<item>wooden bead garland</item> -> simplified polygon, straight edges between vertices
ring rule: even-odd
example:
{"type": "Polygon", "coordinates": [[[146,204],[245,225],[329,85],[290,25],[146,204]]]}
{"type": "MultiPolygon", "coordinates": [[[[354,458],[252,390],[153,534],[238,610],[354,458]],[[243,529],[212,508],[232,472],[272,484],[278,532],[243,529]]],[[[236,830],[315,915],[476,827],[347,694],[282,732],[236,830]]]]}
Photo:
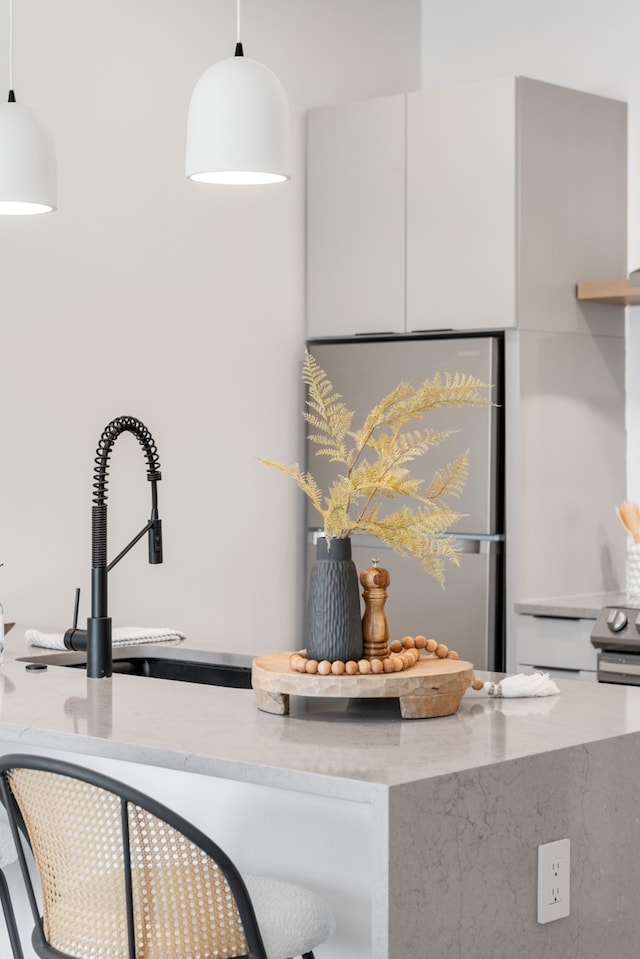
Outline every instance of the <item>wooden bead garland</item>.
{"type": "Polygon", "coordinates": [[[405,636],[402,641],[395,641],[388,645],[389,654],[383,658],[364,659],[345,662],[338,660],[333,662],[308,659],[305,650],[292,654],[289,659],[289,666],[296,672],[323,675],[362,675],[398,672],[411,667],[420,657],[422,649],[436,658],[446,658],[458,660],[459,656],[457,652],[448,648],[445,644],[438,644],[435,640],[419,635],[415,637],[405,636]]]}

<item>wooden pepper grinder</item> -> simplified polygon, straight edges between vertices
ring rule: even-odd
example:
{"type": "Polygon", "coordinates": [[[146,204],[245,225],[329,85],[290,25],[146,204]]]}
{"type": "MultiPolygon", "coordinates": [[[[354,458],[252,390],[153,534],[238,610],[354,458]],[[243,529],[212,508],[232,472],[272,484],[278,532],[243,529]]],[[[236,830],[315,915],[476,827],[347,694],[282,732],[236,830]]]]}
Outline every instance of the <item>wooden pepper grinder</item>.
{"type": "Polygon", "coordinates": [[[386,588],[390,582],[389,572],[378,565],[379,560],[373,559],[371,567],[362,571],[359,578],[362,586],[365,609],[362,621],[363,643],[363,659],[385,659],[389,654],[388,646],[389,634],[389,628],[384,608],[387,596],[386,588]]]}

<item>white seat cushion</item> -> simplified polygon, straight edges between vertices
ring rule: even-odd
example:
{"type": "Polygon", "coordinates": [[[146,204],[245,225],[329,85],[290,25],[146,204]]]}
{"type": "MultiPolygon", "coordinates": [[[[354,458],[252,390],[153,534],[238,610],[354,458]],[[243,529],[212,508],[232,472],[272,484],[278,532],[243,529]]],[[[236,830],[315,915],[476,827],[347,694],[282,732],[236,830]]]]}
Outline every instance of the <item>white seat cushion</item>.
{"type": "Polygon", "coordinates": [[[243,875],[255,911],[258,924],[269,959],[290,959],[304,954],[328,939],[335,932],[335,920],[327,903],[317,894],[301,886],[284,880],[252,875],[243,875]]]}

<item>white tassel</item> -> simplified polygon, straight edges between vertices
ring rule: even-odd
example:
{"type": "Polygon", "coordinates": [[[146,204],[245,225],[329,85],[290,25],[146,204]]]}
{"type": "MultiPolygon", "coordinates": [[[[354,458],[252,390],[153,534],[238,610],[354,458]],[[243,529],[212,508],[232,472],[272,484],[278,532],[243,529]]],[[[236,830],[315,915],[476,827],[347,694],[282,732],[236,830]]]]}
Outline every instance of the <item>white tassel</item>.
{"type": "Polygon", "coordinates": [[[536,697],[558,695],[560,691],[554,681],[549,678],[549,674],[538,671],[530,675],[519,674],[508,676],[497,683],[491,682],[485,682],[482,688],[490,697],[502,698],[536,697]]]}

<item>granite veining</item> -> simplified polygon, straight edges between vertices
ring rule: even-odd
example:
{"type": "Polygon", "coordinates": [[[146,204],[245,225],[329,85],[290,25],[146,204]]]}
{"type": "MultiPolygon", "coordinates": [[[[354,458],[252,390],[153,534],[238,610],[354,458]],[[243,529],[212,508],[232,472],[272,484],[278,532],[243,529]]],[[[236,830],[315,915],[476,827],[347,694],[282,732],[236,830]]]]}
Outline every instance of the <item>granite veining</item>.
{"type": "Polygon", "coordinates": [[[640,912],[637,908],[640,782],[634,774],[620,784],[620,769],[636,769],[640,758],[639,737],[622,737],[613,744],[602,742],[568,750],[561,750],[420,784],[412,783],[393,791],[390,808],[390,887],[398,891],[391,901],[389,956],[472,957],[476,959],[514,959],[517,955],[542,959],[591,959],[614,956],[624,959],[635,958],[640,927],[640,912]],[[541,926],[536,923],[537,845],[564,837],[571,840],[571,912],[567,918],[541,926]],[[412,824],[417,809],[422,811],[423,830],[412,824]],[[411,923],[406,921],[406,899],[414,903],[411,923]],[[420,952],[428,940],[429,953],[420,952]],[[433,921],[444,915],[450,921],[433,921]]]}

